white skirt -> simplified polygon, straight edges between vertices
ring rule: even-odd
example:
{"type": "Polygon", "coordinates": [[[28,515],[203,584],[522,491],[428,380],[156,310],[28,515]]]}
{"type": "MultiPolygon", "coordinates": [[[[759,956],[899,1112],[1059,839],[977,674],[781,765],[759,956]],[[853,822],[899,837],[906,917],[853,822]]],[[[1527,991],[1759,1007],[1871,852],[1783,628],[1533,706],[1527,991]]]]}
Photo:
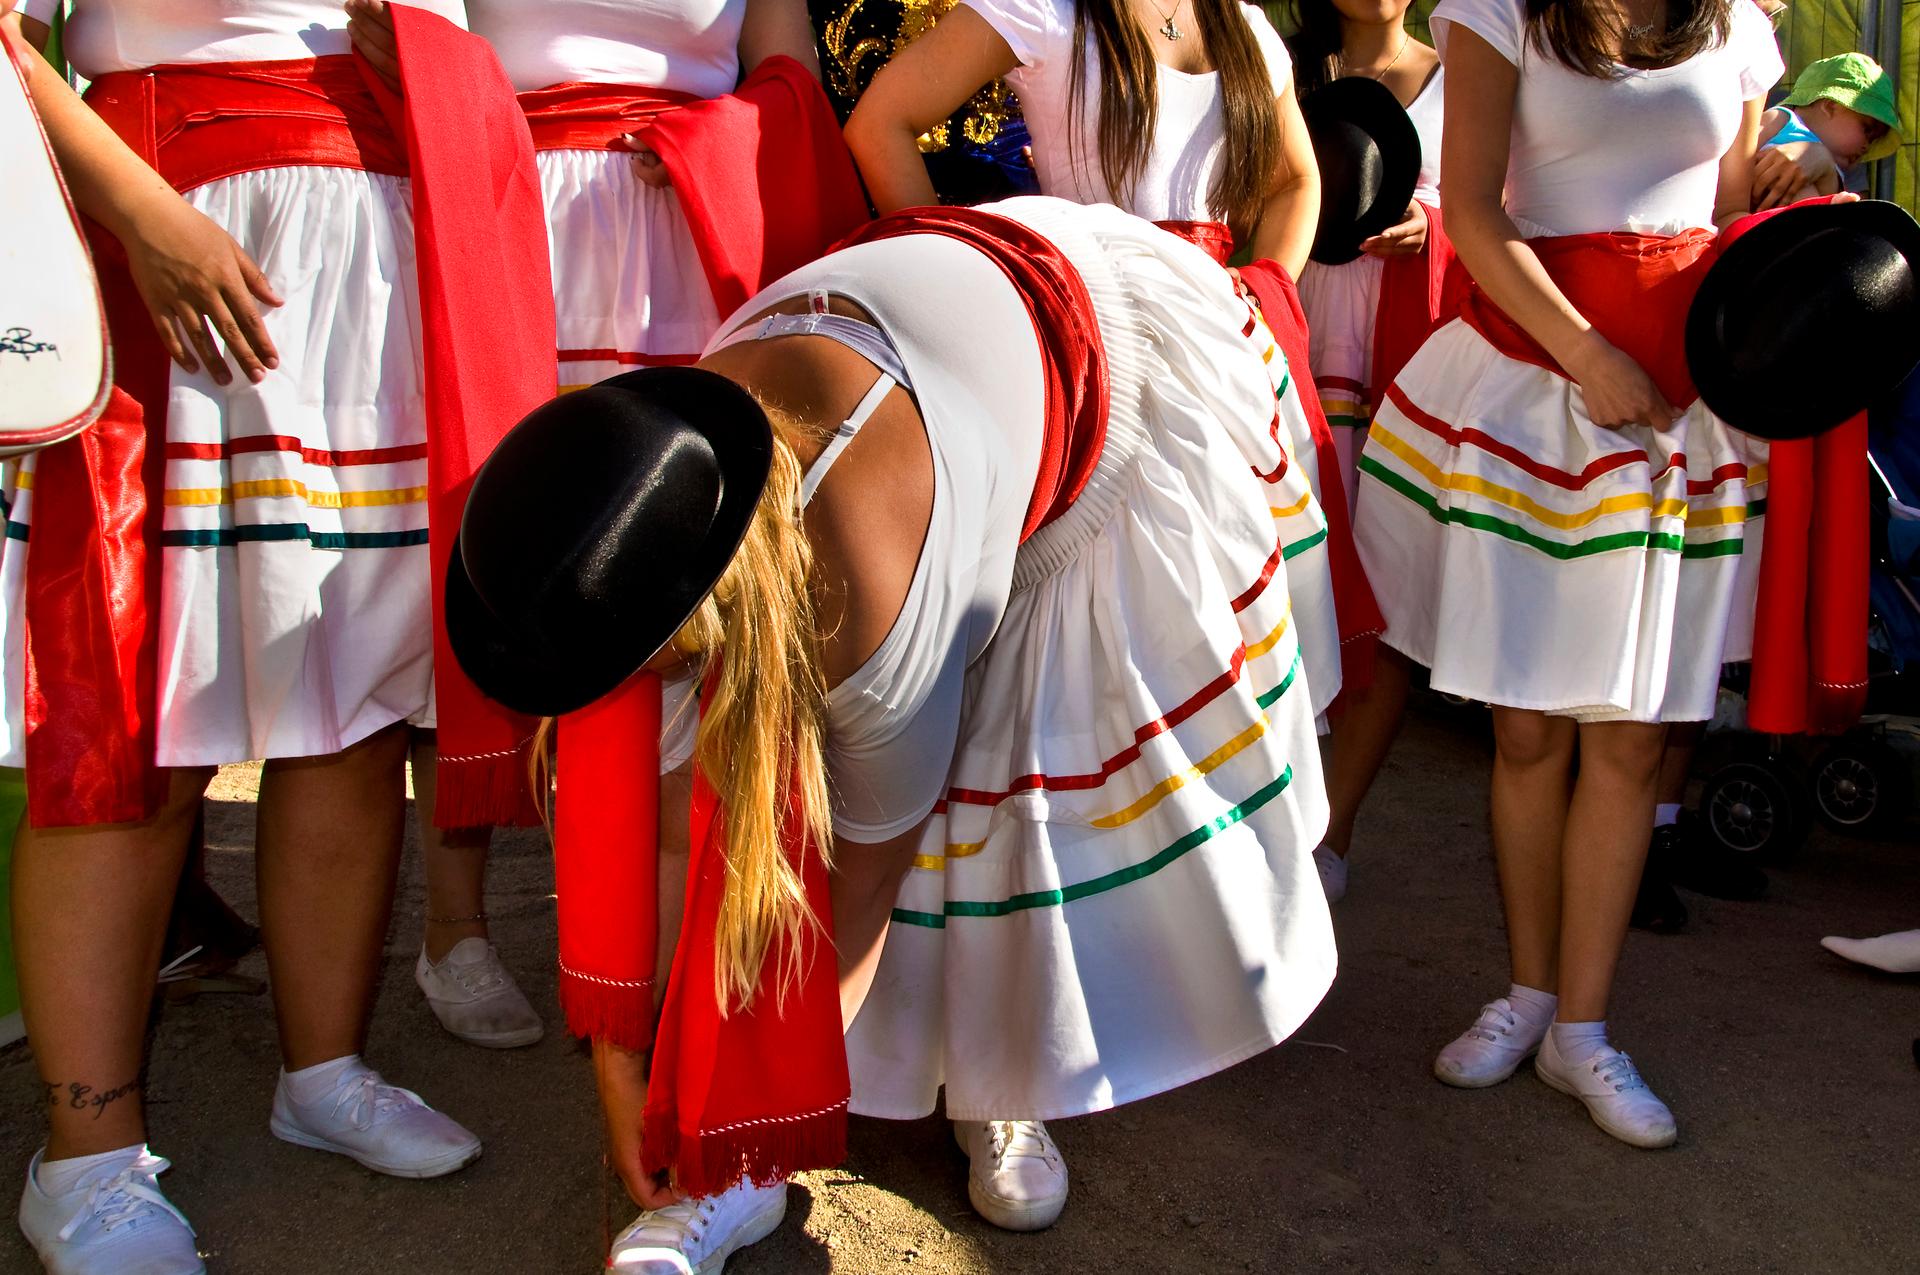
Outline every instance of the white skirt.
{"type": "Polygon", "coordinates": [[[1309,328],[1309,358],[1322,406],[1332,430],[1350,514],[1355,506],[1358,485],[1357,464],[1371,416],[1370,401],[1374,335],[1385,260],[1365,253],[1356,260],[1333,267],[1310,261],[1302,272],[1298,287],[1309,328]]]}
{"type": "Polygon", "coordinates": [[[629,154],[602,150],[550,150],[536,155],[548,222],[556,312],[560,388],[574,389],[638,367],[690,363],[697,358],[721,320],[675,192],[648,187],[632,173],[629,154]]]}
{"type": "Polygon", "coordinates": [[[1431,669],[1434,689],[1496,704],[1594,720],[1697,721],[1712,717],[1721,663],[1749,657],[1765,501],[1766,445],[1726,426],[1697,401],[1669,430],[1604,429],[1591,424],[1579,387],[1556,373],[1501,355],[1464,321],[1456,319],[1429,339],[1400,375],[1372,424],[1363,456],[1355,538],[1388,624],[1386,642],[1431,669]]]}
{"type": "Polygon", "coordinates": [[[951,782],[902,890],[874,989],[847,1036],[856,1113],[912,1119],[933,1110],[942,1083],[952,1118],[1062,1117],[1104,1109],[1198,1079],[1271,1047],[1296,1029],[1329,988],[1336,962],[1328,908],[1310,857],[1328,819],[1314,728],[1316,696],[1299,634],[1322,621],[1291,595],[1286,533],[1272,512],[1301,495],[1317,520],[1300,466],[1285,464],[1288,434],[1251,325],[1223,273],[1203,252],[1109,208],[1061,210],[1057,201],[1014,200],[991,209],[1030,223],[1067,251],[1092,293],[1112,376],[1109,436],[1095,476],[1070,511],[1021,547],[1010,600],[993,641],[969,673],[951,782]]]}
{"type": "MultiPolygon", "coordinates": [[[[186,200],[236,236],[286,302],[261,309],[281,361],[256,387],[239,374],[223,389],[206,374],[173,369],[166,414],[157,761],[165,767],[332,754],[400,720],[431,724],[433,696],[426,445],[410,188],[406,180],[352,170],[304,166],[252,171],[193,189],[186,200]]],[[[4,676],[0,676],[1,765],[22,765],[25,559],[32,512],[32,457],[0,469],[0,489],[11,507],[0,572],[4,676]]]]}

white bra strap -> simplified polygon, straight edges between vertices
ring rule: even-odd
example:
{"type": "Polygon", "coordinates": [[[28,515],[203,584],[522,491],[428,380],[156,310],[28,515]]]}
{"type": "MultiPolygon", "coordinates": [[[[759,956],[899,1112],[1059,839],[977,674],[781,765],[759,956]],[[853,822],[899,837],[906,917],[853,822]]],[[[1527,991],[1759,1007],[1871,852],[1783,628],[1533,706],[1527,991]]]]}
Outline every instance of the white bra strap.
{"type": "Polygon", "coordinates": [[[839,456],[852,441],[885,397],[896,385],[894,377],[882,371],[850,415],[838,427],[834,435],[805,474],[800,492],[800,506],[805,508],[839,456]]]}

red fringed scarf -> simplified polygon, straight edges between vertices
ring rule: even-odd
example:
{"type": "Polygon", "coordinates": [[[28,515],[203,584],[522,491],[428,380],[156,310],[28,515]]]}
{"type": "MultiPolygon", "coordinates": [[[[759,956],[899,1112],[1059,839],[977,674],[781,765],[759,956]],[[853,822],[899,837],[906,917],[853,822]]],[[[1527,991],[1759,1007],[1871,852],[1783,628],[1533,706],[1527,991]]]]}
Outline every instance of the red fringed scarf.
{"type": "MultiPolygon", "coordinates": [[[[393,99],[347,57],[250,64],[204,64],[104,75],[88,93],[95,110],[178,190],[261,167],[312,164],[414,175],[417,258],[421,290],[429,425],[429,537],[434,581],[441,577],[471,475],[509,425],[555,392],[551,366],[500,357],[493,333],[509,329],[528,341],[551,343],[553,322],[542,203],[523,121],[490,46],[431,13],[393,5],[407,99],[393,99]]],[[[160,508],[167,371],[137,294],[121,265],[101,271],[118,355],[118,390],[94,431],[41,456],[28,578],[27,760],[31,817],[36,826],[86,825],[148,818],[165,793],[155,757],[160,508]]],[[[532,724],[482,699],[446,647],[437,586],[434,590],[437,708],[442,766],[435,817],[445,827],[530,818],[524,751],[532,724]]]]}
{"type": "MultiPolygon", "coordinates": [[[[1751,728],[1765,733],[1840,732],[1856,722],[1865,705],[1869,572],[1867,431],[1865,413],[1815,438],[1774,442],[1769,446],[1767,508],[1762,539],[1749,714],[1751,728]]],[[[1698,397],[1684,361],[1684,328],[1688,307],[1705,271],[1723,246],[1780,209],[1744,217],[1718,236],[1700,229],[1666,239],[1622,234],[1581,235],[1529,241],[1556,284],[1605,338],[1639,362],[1675,407],[1686,407],[1698,397]]],[[[1546,351],[1476,288],[1461,315],[1505,355],[1566,375],[1546,351]]]]}

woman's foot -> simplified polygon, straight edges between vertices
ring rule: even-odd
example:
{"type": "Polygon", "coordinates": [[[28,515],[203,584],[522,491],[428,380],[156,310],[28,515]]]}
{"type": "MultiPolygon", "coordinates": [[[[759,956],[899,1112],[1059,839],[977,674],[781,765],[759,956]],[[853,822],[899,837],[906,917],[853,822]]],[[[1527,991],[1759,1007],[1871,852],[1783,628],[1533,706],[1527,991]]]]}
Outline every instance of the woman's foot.
{"type": "Polygon", "coordinates": [[[1551,995],[1515,985],[1507,996],[1484,1005],[1474,1025],[1440,1051],[1433,1065],[1434,1074],[1441,1082],[1460,1088],[1485,1088],[1506,1081],[1530,1055],[1536,1053],[1552,1021],[1558,1000],[1551,995]]]}
{"type": "Polygon", "coordinates": [[[1581,1100],[1596,1125],[1615,1138],[1637,1147],[1651,1149],[1669,1147],[1677,1141],[1677,1126],[1671,1111],[1650,1089],[1629,1057],[1603,1041],[1587,1055],[1569,1055],[1551,1032],[1541,1046],[1535,1064],[1536,1074],[1550,1087],[1581,1100]]]}
{"type": "Polygon", "coordinates": [[[275,1136],[293,1144],[345,1155],[373,1171],[404,1178],[430,1178],[452,1173],[478,1158],[483,1148],[480,1140],[449,1117],[430,1107],[416,1093],[387,1083],[355,1055],[292,1073],[282,1072],[273,1102],[270,1129],[275,1136]]]}
{"type": "Polygon", "coordinates": [[[542,1038],[544,1029],[539,1016],[502,963],[495,948],[486,938],[461,939],[439,962],[431,961],[424,947],[416,962],[415,979],[436,1019],[452,1035],[478,1046],[503,1049],[531,1045],[542,1038]]]}
{"type": "Polygon", "coordinates": [[[1068,1195],[1068,1174],[1058,1149],[1041,1121],[1034,1120],[954,1121],[955,1140],[970,1159],[969,1198],[977,1214],[994,1225],[1012,1231],[1036,1231],[1052,1226],[1062,1211],[1068,1195]]]}
{"type": "Polygon", "coordinates": [[[644,1212],[615,1239],[608,1257],[608,1269],[645,1275],[718,1275],[731,1254],[764,1238],[780,1227],[786,1208],[786,1181],[766,1186],[743,1181],[714,1196],[683,1200],[665,1208],[644,1212]]]}
{"type": "Polygon", "coordinates": [[[1345,858],[1323,844],[1314,851],[1313,856],[1328,904],[1338,903],[1344,898],[1348,884],[1348,864],[1345,858]]]}
{"type": "Polygon", "coordinates": [[[160,1190],[156,1178],[170,1163],[154,1155],[143,1144],[97,1155],[49,1162],[38,1151],[30,1163],[19,1212],[19,1227],[50,1275],[203,1275],[205,1268],[197,1252],[193,1229],[160,1190]]]}

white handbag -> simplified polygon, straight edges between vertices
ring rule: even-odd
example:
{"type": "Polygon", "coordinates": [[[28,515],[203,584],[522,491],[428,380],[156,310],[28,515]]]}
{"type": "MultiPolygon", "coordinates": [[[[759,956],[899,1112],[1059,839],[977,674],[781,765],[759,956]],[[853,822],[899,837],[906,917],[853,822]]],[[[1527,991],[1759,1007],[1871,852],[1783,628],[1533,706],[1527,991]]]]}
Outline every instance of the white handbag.
{"type": "Polygon", "coordinates": [[[0,75],[0,247],[0,457],[18,455],[73,437],[99,416],[111,392],[112,374],[106,324],[98,284],[81,227],[26,89],[25,76],[6,40],[0,40],[7,53],[0,75]]]}

